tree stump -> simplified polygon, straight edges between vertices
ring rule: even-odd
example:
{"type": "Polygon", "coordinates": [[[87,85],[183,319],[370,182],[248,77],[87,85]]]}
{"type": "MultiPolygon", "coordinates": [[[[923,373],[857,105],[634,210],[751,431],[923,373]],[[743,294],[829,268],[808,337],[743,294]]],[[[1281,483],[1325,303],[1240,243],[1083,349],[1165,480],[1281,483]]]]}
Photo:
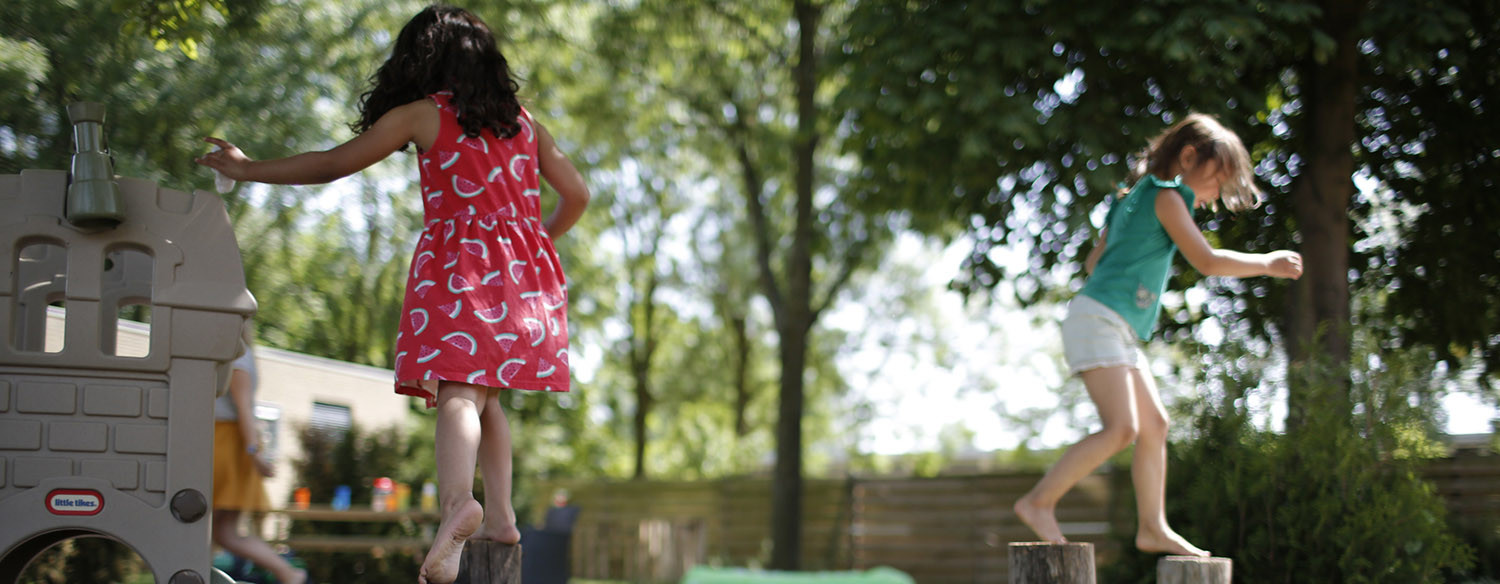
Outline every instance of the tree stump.
{"type": "Polygon", "coordinates": [[[521,580],[522,547],[518,544],[506,544],[489,541],[470,540],[466,543],[462,554],[458,577],[453,584],[519,584],[521,580]]]}
{"type": "Polygon", "coordinates": [[[1228,558],[1184,556],[1167,556],[1160,559],[1157,566],[1158,584],[1230,584],[1232,575],[1232,560],[1228,558]]]}
{"type": "Polygon", "coordinates": [[[1041,542],[1028,542],[1009,544],[1009,562],[1010,584],[1096,584],[1093,546],[1089,543],[1074,543],[1056,544],[1041,542]]]}

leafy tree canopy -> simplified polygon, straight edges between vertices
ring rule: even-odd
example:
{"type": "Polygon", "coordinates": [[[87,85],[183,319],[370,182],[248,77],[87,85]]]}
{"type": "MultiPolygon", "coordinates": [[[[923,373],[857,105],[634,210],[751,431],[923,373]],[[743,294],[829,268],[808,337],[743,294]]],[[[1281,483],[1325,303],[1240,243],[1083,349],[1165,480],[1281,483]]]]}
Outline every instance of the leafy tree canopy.
{"type": "MultiPolygon", "coordinates": [[[[945,235],[970,234],[977,240],[959,288],[985,291],[1008,277],[1016,280],[1023,300],[1036,301],[1053,289],[1049,269],[1075,273],[1102,217],[1095,211],[1128,175],[1128,164],[1149,138],[1190,110],[1216,115],[1251,147],[1266,205],[1237,217],[1216,214],[1204,220],[1215,245],[1253,251],[1298,247],[1307,228],[1293,214],[1292,184],[1305,174],[1317,121],[1308,114],[1308,76],[1331,59],[1334,43],[1323,4],[1299,0],[1246,3],[1226,0],[1125,3],[1045,2],[966,2],[870,0],[856,4],[841,58],[850,80],[839,97],[853,135],[845,149],[865,163],[857,185],[870,205],[909,210],[916,228],[945,235]],[[1017,243],[1032,250],[1031,264],[1023,273],[1009,273],[990,258],[990,249],[1017,243]]],[[[1349,280],[1358,287],[1391,288],[1395,343],[1424,343],[1452,362],[1479,348],[1492,371],[1500,362],[1500,234],[1500,215],[1489,192],[1500,175],[1494,116],[1481,116],[1500,93],[1495,67],[1500,56],[1500,16],[1493,1],[1369,2],[1356,7],[1358,44],[1355,169],[1377,188],[1358,192],[1350,204],[1349,280]]],[[[1210,280],[1211,290],[1232,300],[1220,314],[1242,313],[1247,332],[1264,337],[1287,310],[1286,288],[1263,281],[1229,282],[1210,280]]],[[[1181,310],[1166,316],[1167,335],[1194,320],[1181,310]]],[[[1197,274],[1183,274],[1174,287],[1196,283],[1197,274]]]]}

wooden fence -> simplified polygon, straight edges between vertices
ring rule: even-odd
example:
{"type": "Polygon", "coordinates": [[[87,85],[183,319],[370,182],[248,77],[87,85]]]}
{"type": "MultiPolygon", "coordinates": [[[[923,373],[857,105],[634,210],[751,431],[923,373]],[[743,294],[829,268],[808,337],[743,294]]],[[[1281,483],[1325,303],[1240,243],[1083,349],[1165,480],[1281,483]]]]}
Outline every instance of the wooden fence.
{"type": "MultiPolygon", "coordinates": [[[[883,565],[899,568],[922,582],[1007,582],[1006,544],[1034,538],[1009,510],[1014,501],[1037,481],[1038,474],[905,479],[807,480],[804,487],[802,567],[809,570],[863,569],[883,565]]],[[[572,575],[576,578],[624,580],[635,582],[676,582],[690,566],[702,564],[736,566],[765,565],[770,557],[771,480],[744,478],[703,482],[551,483],[539,491],[549,496],[555,487],[568,488],[572,503],[582,509],[572,537],[572,575]]],[[[1102,556],[1116,551],[1108,538],[1112,500],[1111,475],[1089,476],[1060,502],[1057,515],[1069,539],[1094,542],[1102,556]]],[[[545,508],[547,501],[537,500],[538,508],[545,508]]]]}
{"type": "MultiPolygon", "coordinates": [[[[865,569],[882,565],[900,569],[921,583],[1008,583],[1007,543],[1036,539],[1009,509],[1040,478],[1037,474],[1000,474],[917,479],[812,479],[804,482],[802,568],[809,570],[865,569]]],[[[693,565],[755,566],[767,564],[770,556],[771,484],[768,478],[738,478],[703,482],[565,482],[545,484],[538,494],[546,498],[556,488],[568,488],[572,502],[582,509],[572,539],[572,575],[576,578],[675,583],[693,565]]],[[[1057,516],[1069,540],[1095,543],[1096,563],[1107,563],[1119,550],[1109,533],[1134,529],[1132,506],[1118,497],[1131,495],[1128,473],[1119,471],[1088,476],[1059,503],[1057,516]]],[[[1500,525],[1500,456],[1468,456],[1434,462],[1423,470],[1456,515],[1486,525],[1500,525]]],[[[535,508],[544,510],[549,501],[538,498],[535,508]]]]}
{"type": "MultiPolygon", "coordinates": [[[[572,537],[573,573],[574,577],[659,582],[678,581],[689,566],[708,563],[746,565],[770,556],[769,532],[771,512],[771,484],[769,479],[738,479],[707,482],[637,482],[552,484],[540,491],[548,496],[556,486],[569,489],[571,502],[582,509],[572,537]]],[[[810,569],[837,569],[849,565],[850,482],[812,480],[805,483],[802,562],[810,569]]],[[[544,509],[548,502],[540,499],[537,507],[544,509]]]]}
{"type": "Polygon", "coordinates": [[[1500,528],[1500,454],[1490,455],[1469,455],[1435,461],[1423,468],[1423,474],[1433,485],[1438,494],[1444,498],[1455,522],[1500,528]]]}

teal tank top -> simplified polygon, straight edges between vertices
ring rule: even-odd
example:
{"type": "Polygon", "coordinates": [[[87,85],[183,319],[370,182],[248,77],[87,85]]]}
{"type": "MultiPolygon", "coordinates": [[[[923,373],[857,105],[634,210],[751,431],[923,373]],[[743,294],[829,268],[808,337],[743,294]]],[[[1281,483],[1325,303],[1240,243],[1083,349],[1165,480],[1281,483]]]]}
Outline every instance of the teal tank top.
{"type": "Polygon", "coordinates": [[[1195,195],[1179,178],[1169,181],[1148,175],[1142,179],[1123,197],[1114,201],[1107,213],[1105,225],[1108,230],[1104,250],[1093,272],[1080,292],[1117,312],[1135,331],[1141,340],[1149,340],[1154,329],[1161,309],[1160,296],[1165,291],[1173,256],[1178,249],[1156,216],[1154,204],[1157,193],[1162,189],[1174,189],[1181,194],[1188,208],[1192,213],[1195,195]]]}

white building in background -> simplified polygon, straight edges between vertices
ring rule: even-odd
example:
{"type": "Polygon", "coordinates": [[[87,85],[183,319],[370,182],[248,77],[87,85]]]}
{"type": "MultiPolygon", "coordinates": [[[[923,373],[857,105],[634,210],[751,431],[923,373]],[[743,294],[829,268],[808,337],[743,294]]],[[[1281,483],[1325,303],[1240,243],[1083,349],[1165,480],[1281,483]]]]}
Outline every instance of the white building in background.
{"type": "MultiPolygon", "coordinates": [[[[394,371],[266,347],[258,346],[255,350],[259,379],[255,412],[263,425],[265,449],[275,458],[276,475],[265,483],[273,508],[288,507],[295,479],[292,462],[302,456],[298,429],[310,423],[328,428],[346,428],[354,422],[367,431],[395,426],[410,429],[409,407],[418,399],[396,394],[393,390],[394,371]]],[[[116,353],[123,356],[144,356],[147,351],[151,324],[122,320],[117,331],[116,353]]],[[[59,351],[63,342],[64,309],[53,307],[49,315],[46,351],[59,351]]],[[[213,416],[211,409],[203,414],[213,416]]]]}
{"type": "Polygon", "coordinates": [[[385,429],[395,426],[410,430],[409,407],[418,399],[397,394],[393,390],[394,372],[390,370],[329,359],[262,346],[255,349],[260,384],[256,398],[256,413],[269,435],[263,440],[276,458],[276,476],[266,482],[266,486],[274,507],[285,507],[289,502],[295,479],[291,461],[301,457],[298,429],[309,424],[340,430],[355,422],[365,431],[385,429]]]}

